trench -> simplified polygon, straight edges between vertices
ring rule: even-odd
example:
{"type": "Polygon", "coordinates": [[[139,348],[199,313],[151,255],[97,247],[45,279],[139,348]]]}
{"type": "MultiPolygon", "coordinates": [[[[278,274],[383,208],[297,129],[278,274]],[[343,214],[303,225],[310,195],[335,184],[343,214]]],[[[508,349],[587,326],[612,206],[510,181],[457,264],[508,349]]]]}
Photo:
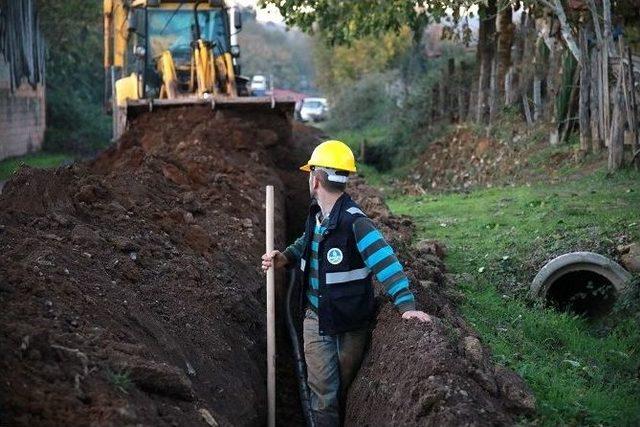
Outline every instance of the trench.
{"type": "MultiPolygon", "coordinates": [[[[5,250],[0,258],[0,271],[7,279],[0,290],[6,302],[0,315],[1,334],[19,351],[4,352],[0,358],[6,380],[0,386],[3,408],[11,408],[7,419],[19,419],[30,425],[90,425],[108,420],[117,425],[202,425],[207,410],[219,425],[264,425],[266,415],[265,283],[256,266],[263,251],[264,185],[276,184],[276,236],[279,249],[300,234],[309,198],[306,177],[297,169],[324,136],[321,131],[293,123],[293,138],[281,118],[255,113],[249,122],[243,114],[214,114],[206,107],[159,111],[139,118],[120,143],[91,163],[53,171],[23,170],[9,182],[2,197],[0,244],[5,250]],[[84,374],[83,359],[51,352],[51,344],[86,355],[95,375],[84,374]],[[125,395],[113,381],[101,373],[122,371],[132,384],[125,395]],[[34,259],[55,261],[32,268],[34,259]]],[[[519,378],[496,371],[469,327],[449,303],[443,264],[426,248],[406,252],[413,232],[411,221],[390,215],[379,193],[356,178],[349,184],[355,199],[402,252],[413,281],[431,285],[413,287],[419,303],[444,321],[425,325],[404,323],[391,304],[382,304],[366,358],[351,388],[345,411],[349,425],[380,425],[383,419],[396,425],[451,424],[513,425],[515,415],[533,410],[533,398],[519,378]],[[468,352],[461,339],[476,344],[468,352]],[[466,394],[444,392],[455,387],[466,394]],[[513,390],[507,396],[497,390],[513,390]]],[[[285,274],[277,283],[277,419],[279,425],[304,425],[293,362],[284,321],[285,274]]]]}
{"type": "MultiPolygon", "coordinates": [[[[295,132],[296,124],[290,142],[289,149],[274,152],[274,158],[278,159],[276,171],[283,185],[284,207],[284,228],[281,232],[285,238],[285,246],[277,249],[281,250],[296,239],[303,233],[309,202],[307,176],[297,168],[307,161],[320,134],[311,138],[307,135],[299,135],[295,132]]],[[[277,278],[276,289],[277,310],[276,315],[277,330],[276,335],[276,424],[280,426],[298,426],[305,425],[298,389],[298,384],[289,334],[285,324],[286,295],[289,279],[289,275],[281,273],[277,278]]],[[[293,317],[301,320],[296,325],[301,343],[302,314],[301,308],[296,305],[292,307],[293,317]]],[[[295,292],[293,300],[297,301],[295,292]]]]}

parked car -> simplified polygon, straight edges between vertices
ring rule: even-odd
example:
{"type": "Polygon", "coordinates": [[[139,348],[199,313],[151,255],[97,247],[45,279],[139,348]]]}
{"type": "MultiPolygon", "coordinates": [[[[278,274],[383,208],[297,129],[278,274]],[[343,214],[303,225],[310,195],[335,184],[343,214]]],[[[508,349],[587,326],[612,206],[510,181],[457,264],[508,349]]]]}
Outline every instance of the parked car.
{"type": "Polygon", "coordinates": [[[265,76],[261,75],[254,75],[252,78],[250,86],[251,86],[251,96],[265,96],[267,93],[267,80],[265,76]]]}
{"type": "Polygon", "coordinates": [[[328,107],[326,98],[305,98],[303,101],[302,106],[300,110],[300,117],[303,122],[309,121],[316,122],[326,120],[328,113],[328,107]]]}

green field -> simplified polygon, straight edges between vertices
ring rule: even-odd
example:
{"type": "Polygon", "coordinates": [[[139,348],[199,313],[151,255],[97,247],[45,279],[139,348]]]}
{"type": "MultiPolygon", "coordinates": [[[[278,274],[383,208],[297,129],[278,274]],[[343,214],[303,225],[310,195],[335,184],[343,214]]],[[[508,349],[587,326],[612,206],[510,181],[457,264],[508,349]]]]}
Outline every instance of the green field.
{"type": "Polygon", "coordinates": [[[59,166],[64,163],[72,161],[73,157],[67,154],[59,154],[40,152],[41,153],[31,154],[24,156],[5,159],[0,162],[0,181],[7,180],[22,164],[37,168],[51,168],[59,166]]]}
{"type": "Polygon", "coordinates": [[[637,302],[630,302],[634,314],[620,311],[605,322],[589,321],[580,317],[543,308],[527,299],[528,285],[539,268],[552,257],[573,250],[591,250],[608,255],[621,240],[640,242],[640,174],[624,170],[612,177],[600,172],[574,181],[551,186],[544,184],[475,190],[465,194],[452,194],[391,197],[388,202],[394,213],[412,216],[417,224],[420,238],[435,238],[445,243],[450,251],[445,261],[450,271],[458,275],[460,289],[465,295],[461,308],[465,317],[480,333],[484,342],[491,347],[496,360],[520,373],[533,390],[538,400],[538,412],[533,421],[543,425],[640,425],[640,328],[637,302]]]}

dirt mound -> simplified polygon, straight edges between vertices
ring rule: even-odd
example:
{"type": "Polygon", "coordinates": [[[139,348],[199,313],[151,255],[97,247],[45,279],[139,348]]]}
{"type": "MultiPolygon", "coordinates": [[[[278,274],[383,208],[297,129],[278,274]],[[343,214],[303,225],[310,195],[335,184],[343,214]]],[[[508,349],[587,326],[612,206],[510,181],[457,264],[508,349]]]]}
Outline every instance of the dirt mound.
{"type": "MultiPolygon", "coordinates": [[[[472,187],[501,185],[518,183],[522,184],[537,181],[551,181],[561,179],[562,168],[571,167],[581,160],[581,154],[565,144],[556,148],[549,147],[543,129],[537,128],[514,129],[513,124],[507,123],[503,128],[512,130],[511,134],[499,139],[491,137],[481,137],[467,125],[458,125],[454,131],[430,144],[417,160],[415,169],[402,186],[407,193],[421,194],[429,190],[462,190],[472,187]]],[[[584,168],[588,171],[601,166],[602,162],[595,162],[584,168]]]]}
{"type": "MultiPolygon", "coordinates": [[[[265,411],[265,338],[263,280],[257,261],[263,250],[264,185],[271,183],[282,189],[275,158],[285,168],[288,136],[286,119],[256,116],[251,123],[229,114],[213,116],[208,109],[156,113],[139,118],[118,148],[113,147],[91,164],[82,164],[54,171],[23,169],[6,186],[0,200],[0,217],[1,333],[4,351],[0,357],[2,414],[11,425],[202,425],[201,409],[207,409],[221,425],[262,425],[265,411]]],[[[284,194],[277,193],[277,229],[283,230],[284,194]]],[[[285,242],[283,232],[278,237],[280,246],[285,242]]]]}
{"type": "MultiPolygon", "coordinates": [[[[92,162],[49,171],[24,168],[9,182],[0,198],[0,338],[4,348],[0,355],[0,425],[204,425],[212,420],[221,425],[263,425],[266,411],[266,347],[264,278],[258,268],[264,235],[264,185],[276,185],[277,248],[301,231],[309,193],[297,170],[323,133],[296,123],[292,139],[286,118],[257,114],[249,122],[230,113],[212,113],[205,107],[143,114],[119,143],[92,162]]],[[[355,179],[351,191],[402,254],[422,305],[439,318],[433,325],[403,324],[388,302],[382,303],[370,350],[349,397],[347,424],[356,425],[439,423],[458,424],[472,420],[503,425],[530,408],[531,397],[515,375],[494,367],[486,351],[449,301],[456,296],[431,245],[424,245],[421,253],[410,249],[413,227],[410,220],[392,216],[378,193],[355,179]]],[[[302,425],[296,387],[285,345],[279,342],[278,417],[283,425],[302,425]]]]}
{"type": "Polygon", "coordinates": [[[535,398],[521,378],[514,373],[493,363],[487,348],[481,344],[478,336],[457,312],[455,303],[460,297],[439,256],[444,249],[434,242],[421,242],[411,247],[413,227],[410,220],[391,215],[379,193],[357,180],[353,195],[396,248],[409,276],[418,301],[418,308],[427,311],[435,320],[430,324],[421,324],[415,321],[404,321],[386,297],[380,297],[380,308],[367,355],[349,393],[346,417],[346,425],[380,425],[381,420],[390,425],[512,425],[519,416],[530,414],[535,410],[535,398]]]}

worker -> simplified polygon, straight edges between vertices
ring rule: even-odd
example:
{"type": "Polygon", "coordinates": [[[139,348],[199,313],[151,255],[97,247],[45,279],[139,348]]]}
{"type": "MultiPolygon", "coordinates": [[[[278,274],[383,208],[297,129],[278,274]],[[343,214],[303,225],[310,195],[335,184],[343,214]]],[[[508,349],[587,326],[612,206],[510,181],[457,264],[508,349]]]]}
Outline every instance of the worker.
{"type": "Polygon", "coordinates": [[[312,200],[304,234],[282,252],[275,250],[262,256],[262,267],[266,272],[272,265],[277,268],[296,265],[302,278],[303,300],[306,307],[303,328],[304,351],[307,368],[308,384],[311,391],[311,408],[318,426],[340,426],[340,415],[346,392],[358,369],[368,340],[369,326],[375,313],[372,275],[376,276],[404,319],[432,320],[428,314],[416,310],[414,296],[409,288],[409,281],[393,251],[373,223],[345,191],[350,174],[356,171],[354,155],[348,146],[341,141],[331,140],[318,145],[313,152],[309,161],[299,169],[309,172],[309,189],[312,200]]]}

